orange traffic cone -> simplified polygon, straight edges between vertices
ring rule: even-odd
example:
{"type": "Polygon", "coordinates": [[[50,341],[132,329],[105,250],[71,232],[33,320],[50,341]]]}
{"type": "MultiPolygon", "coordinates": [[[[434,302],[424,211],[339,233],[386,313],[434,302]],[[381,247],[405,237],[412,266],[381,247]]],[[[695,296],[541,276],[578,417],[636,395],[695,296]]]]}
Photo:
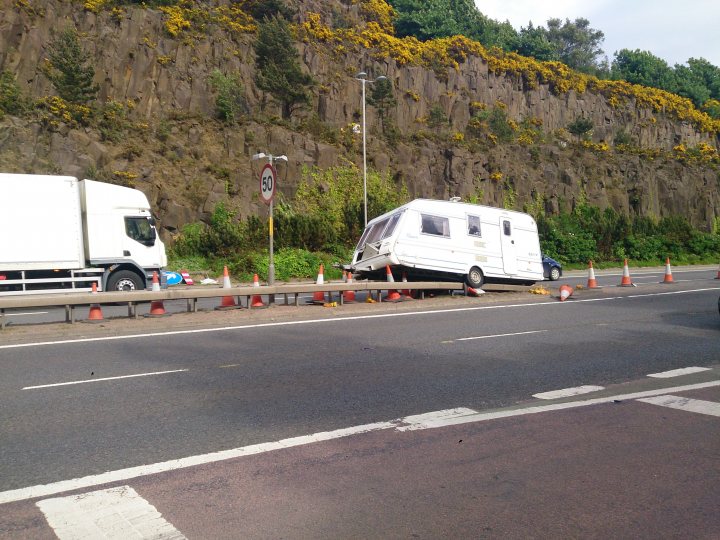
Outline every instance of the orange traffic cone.
{"type": "Polygon", "coordinates": [[[720,280],[720,267],[719,267],[716,278],[714,279],[719,280],[720,280]]]}
{"type": "MultiPolygon", "coordinates": [[[[146,316],[153,317],[157,317],[161,316],[166,315],[163,302],[162,300],[157,300],[151,302],[149,314],[146,316]]],[[[157,272],[153,272],[152,285],[152,292],[159,292],[160,288],[158,276],[157,272]]]]}
{"type": "MultiPolygon", "coordinates": [[[[401,300],[401,297],[397,290],[392,290],[388,289],[387,294],[384,301],[397,301],[401,300]]],[[[387,281],[394,284],[394,278],[391,271],[389,265],[386,265],[386,271],[387,281]]]]}
{"type": "Polygon", "coordinates": [[[573,294],[573,288],[568,285],[563,285],[559,287],[560,297],[560,301],[564,301],[573,294]]]}
{"type": "Polygon", "coordinates": [[[626,287],[636,286],[632,283],[632,282],[630,278],[628,264],[627,259],[625,259],[624,262],[623,272],[621,282],[619,286],[626,287]]]}
{"type": "MultiPolygon", "coordinates": [[[[222,298],[220,305],[214,309],[221,310],[236,309],[240,307],[236,302],[234,296],[228,295],[222,298]]],[[[223,277],[223,288],[232,288],[227,266],[224,266],[223,277]]]]}
{"type": "MultiPolygon", "coordinates": [[[[324,305],[325,301],[325,292],[318,291],[313,294],[313,300],[309,303],[324,305]]],[[[320,263],[319,271],[316,283],[318,285],[324,285],[324,265],[320,263]]]]}
{"type": "Polygon", "coordinates": [[[593,263],[591,259],[589,262],[588,275],[587,288],[590,289],[596,288],[600,288],[597,283],[593,267],[593,263]]]}
{"type": "MultiPolygon", "coordinates": [[[[351,290],[347,290],[343,292],[343,303],[350,303],[355,301],[355,292],[351,290]]],[[[347,272],[346,277],[346,283],[353,284],[352,276],[352,272],[347,272]]]]}
{"type": "MultiPolygon", "coordinates": [[[[402,289],[401,294],[407,298],[414,298],[414,294],[412,290],[408,289],[402,289]]],[[[407,277],[405,272],[403,272],[402,277],[402,281],[403,283],[407,283],[407,277]]]]}
{"type": "MultiPolygon", "coordinates": [[[[100,321],[104,319],[100,305],[97,303],[92,303],[90,307],[88,318],[89,321],[100,321]]],[[[96,282],[92,282],[92,294],[97,294],[97,286],[96,282]]]]}
{"type": "MultiPolygon", "coordinates": [[[[257,308],[268,307],[263,302],[261,295],[253,295],[251,300],[250,307],[253,308],[257,308]]],[[[254,287],[260,287],[258,275],[254,273],[253,284],[254,287]]]]}
{"type": "Polygon", "coordinates": [[[472,297],[479,297],[483,294],[485,294],[485,291],[481,289],[476,289],[468,286],[466,289],[467,290],[466,295],[472,297]]]}
{"type": "Polygon", "coordinates": [[[667,257],[666,260],[666,265],[664,278],[662,282],[659,282],[665,284],[674,283],[671,270],[670,261],[669,257],[667,257]]]}

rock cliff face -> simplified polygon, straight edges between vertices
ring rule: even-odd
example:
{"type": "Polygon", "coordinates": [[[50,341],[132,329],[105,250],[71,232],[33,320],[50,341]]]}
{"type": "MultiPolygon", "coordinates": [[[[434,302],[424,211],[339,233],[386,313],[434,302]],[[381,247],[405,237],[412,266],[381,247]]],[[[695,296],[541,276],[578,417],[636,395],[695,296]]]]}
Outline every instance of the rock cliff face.
{"type": "MultiPolygon", "coordinates": [[[[171,38],[165,30],[165,16],[157,10],[128,7],[121,15],[84,11],[81,4],[56,0],[44,2],[0,0],[0,69],[13,72],[24,91],[34,98],[53,94],[51,85],[39,69],[55,30],[68,26],[76,27],[92,60],[101,98],[133,103],[133,117],[148,124],[141,132],[127,132],[119,142],[103,141],[97,131],[61,126],[51,129],[41,123],[7,116],[0,121],[0,169],[7,171],[64,173],[85,177],[122,176],[150,195],[166,232],[170,235],[185,223],[206,217],[218,201],[227,200],[244,215],[265,212],[257,197],[259,165],[249,158],[256,152],[288,155],[289,163],[280,169],[279,188],[291,196],[305,166],[331,167],[346,159],[362,163],[360,136],[342,138],[343,144],[298,128],[300,117],[289,123],[271,120],[280,113],[253,84],[256,68],[251,34],[234,38],[219,29],[207,28],[201,37],[171,38]],[[248,120],[237,126],[225,126],[212,119],[215,101],[208,75],[215,69],[240,73],[252,119],[265,118],[263,122],[248,120]]],[[[312,107],[301,114],[336,135],[361,119],[361,84],[352,76],[362,69],[373,76],[384,75],[393,81],[397,103],[388,114],[400,135],[394,148],[381,137],[376,109],[367,107],[368,164],[405,182],[413,196],[441,198],[474,195],[483,203],[499,206],[513,202],[516,208],[542,197],[547,212],[558,212],[581,200],[628,213],[659,216],[678,214],[687,216],[694,225],[709,228],[720,213],[720,178],[710,166],[690,165],[667,159],[645,159],[635,155],[581,148],[572,138],[549,137],[531,146],[519,144],[468,144],[464,137],[474,106],[503,104],[509,120],[532,119],[549,136],[582,116],[593,121],[592,142],[610,144],[621,131],[639,147],[669,151],[680,142],[690,147],[703,142],[717,147],[717,138],[671,117],[633,106],[612,108],[602,96],[590,93],[553,95],[546,85],[529,90],[516,78],[494,75],[483,60],[472,57],[440,79],[429,69],[374,60],[368,51],[339,60],[321,45],[297,43],[303,64],[316,80],[312,107]],[[439,106],[449,121],[445,127],[430,129],[425,121],[439,106]]],[[[358,17],[356,4],[315,0],[300,3],[299,18],[309,11],[340,10],[349,19],[358,17]]]]}

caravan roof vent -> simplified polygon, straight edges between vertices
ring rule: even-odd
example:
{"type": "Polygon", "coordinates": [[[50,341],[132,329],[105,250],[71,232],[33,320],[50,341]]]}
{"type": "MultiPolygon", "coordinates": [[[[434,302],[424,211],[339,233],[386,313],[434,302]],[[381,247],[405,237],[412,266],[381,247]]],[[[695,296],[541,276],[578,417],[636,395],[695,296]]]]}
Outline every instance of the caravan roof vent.
{"type": "Polygon", "coordinates": [[[461,197],[456,196],[454,197],[449,198],[450,202],[459,202],[461,201],[461,197]]]}

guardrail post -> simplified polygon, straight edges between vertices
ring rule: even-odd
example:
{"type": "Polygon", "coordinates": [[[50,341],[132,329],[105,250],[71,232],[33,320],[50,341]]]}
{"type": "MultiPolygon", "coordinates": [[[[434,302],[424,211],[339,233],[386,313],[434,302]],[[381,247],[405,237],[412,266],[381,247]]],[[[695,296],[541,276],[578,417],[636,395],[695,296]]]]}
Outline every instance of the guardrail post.
{"type": "Polygon", "coordinates": [[[1,309],[0,310],[0,330],[4,329],[6,325],[5,309],[3,308],[1,309]]]}
{"type": "Polygon", "coordinates": [[[70,324],[74,324],[75,320],[74,315],[74,305],[65,305],[66,321],[70,323],[70,324]]]}

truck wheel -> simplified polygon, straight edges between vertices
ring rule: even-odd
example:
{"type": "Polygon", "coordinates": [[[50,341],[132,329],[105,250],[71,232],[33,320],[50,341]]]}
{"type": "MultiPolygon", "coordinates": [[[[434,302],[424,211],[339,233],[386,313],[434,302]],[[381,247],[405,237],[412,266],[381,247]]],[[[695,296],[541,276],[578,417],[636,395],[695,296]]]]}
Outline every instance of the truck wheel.
{"type": "Polygon", "coordinates": [[[112,274],[108,281],[108,290],[113,291],[129,291],[140,290],[144,288],[141,278],[134,272],[126,270],[122,270],[112,274]]]}
{"type": "Polygon", "coordinates": [[[467,275],[466,280],[467,284],[472,288],[481,288],[484,282],[484,276],[481,270],[477,267],[472,267],[467,275]]]}

